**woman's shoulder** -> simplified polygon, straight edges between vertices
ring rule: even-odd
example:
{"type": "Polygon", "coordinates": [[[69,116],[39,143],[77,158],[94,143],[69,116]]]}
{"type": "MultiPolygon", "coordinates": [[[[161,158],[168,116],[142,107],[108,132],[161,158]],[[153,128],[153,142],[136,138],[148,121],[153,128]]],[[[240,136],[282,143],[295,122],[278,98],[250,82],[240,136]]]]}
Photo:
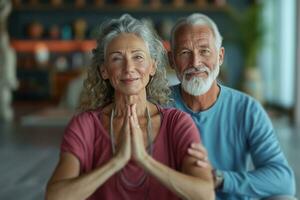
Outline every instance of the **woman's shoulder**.
{"type": "Polygon", "coordinates": [[[97,109],[93,110],[81,111],[74,114],[73,118],[80,120],[84,120],[92,118],[96,115],[99,115],[101,112],[101,110],[95,110],[97,109]]]}
{"type": "Polygon", "coordinates": [[[101,114],[102,110],[103,109],[93,109],[95,110],[90,110],[78,112],[74,114],[69,123],[69,126],[75,126],[80,124],[82,126],[89,126],[94,125],[94,124],[99,122],[99,118],[101,114]]]}

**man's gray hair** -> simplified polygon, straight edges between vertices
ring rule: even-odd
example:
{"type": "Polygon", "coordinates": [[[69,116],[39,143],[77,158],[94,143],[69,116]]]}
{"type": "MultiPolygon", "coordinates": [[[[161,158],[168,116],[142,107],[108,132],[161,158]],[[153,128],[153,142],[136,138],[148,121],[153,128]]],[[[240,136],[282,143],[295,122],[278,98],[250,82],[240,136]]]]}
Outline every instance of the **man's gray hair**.
{"type": "Polygon", "coordinates": [[[222,42],[222,37],[219,31],[217,26],[213,20],[207,16],[203,14],[198,13],[194,13],[185,18],[179,19],[174,26],[171,31],[171,36],[170,41],[172,50],[174,50],[174,37],[176,32],[178,28],[184,25],[204,25],[209,27],[212,31],[215,38],[215,45],[217,50],[221,48],[222,42]]]}

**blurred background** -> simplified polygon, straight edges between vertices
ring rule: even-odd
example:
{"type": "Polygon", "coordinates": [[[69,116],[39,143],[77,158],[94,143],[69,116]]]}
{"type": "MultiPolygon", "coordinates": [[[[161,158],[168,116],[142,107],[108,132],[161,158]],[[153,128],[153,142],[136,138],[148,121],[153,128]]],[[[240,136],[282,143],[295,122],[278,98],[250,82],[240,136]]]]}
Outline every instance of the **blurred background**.
{"type": "MultiPolygon", "coordinates": [[[[75,111],[85,74],[85,70],[91,59],[91,51],[95,46],[95,40],[100,24],[107,19],[120,17],[124,13],[128,13],[137,18],[143,19],[154,27],[163,40],[167,50],[170,30],[176,20],[195,12],[200,12],[208,15],[216,22],[224,39],[222,44],[225,48],[225,61],[221,68],[220,81],[226,85],[248,93],[260,101],[270,115],[283,150],[296,175],[297,183],[297,197],[300,198],[298,184],[300,180],[300,158],[297,152],[300,152],[300,58],[299,21],[300,3],[296,0],[148,0],[4,0],[0,0],[0,189],[0,200],[15,199],[30,200],[43,199],[46,183],[58,159],[60,142],[64,128],[75,111]]],[[[168,66],[168,76],[171,85],[178,82],[174,73],[168,66]]]]}

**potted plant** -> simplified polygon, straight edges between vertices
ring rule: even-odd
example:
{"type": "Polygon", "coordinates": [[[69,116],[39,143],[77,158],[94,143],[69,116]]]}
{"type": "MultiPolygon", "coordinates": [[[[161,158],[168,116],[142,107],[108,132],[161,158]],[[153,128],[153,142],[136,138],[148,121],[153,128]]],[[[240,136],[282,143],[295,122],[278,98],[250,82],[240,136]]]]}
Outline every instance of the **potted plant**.
{"type": "Polygon", "coordinates": [[[239,12],[233,9],[231,13],[233,17],[237,30],[235,37],[236,37],[236,41],[239,45],[241,50],[244,57],[244,61],[243,72],[240,83],[241,83],[239,87],[247,93],[254,97],[260,101],[263,101],[262,88],[262,80],[260,74],[259,66],[257,64],[257,56],[262,46],[263,38],[263,33],[264,33],[261,16],[262,6],[259,4],[253,4],[244,11],[239,12]]]}

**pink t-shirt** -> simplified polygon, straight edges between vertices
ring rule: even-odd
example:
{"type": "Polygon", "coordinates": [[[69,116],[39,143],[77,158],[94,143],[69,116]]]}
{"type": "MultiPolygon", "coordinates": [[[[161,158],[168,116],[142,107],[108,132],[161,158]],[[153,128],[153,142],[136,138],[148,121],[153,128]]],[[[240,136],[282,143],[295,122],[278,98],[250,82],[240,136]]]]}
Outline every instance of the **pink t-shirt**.
{"type": "MultiPolygon", "coordinates": [[[[88,172],[108,162],[112,157],[112,149],[110,137],[108,132],[102,125],[100,119],[102,115],[101,110],[84,112],[73,117],[73,118],[66,129],[61,146],[61,151],[71,153],[78,158],[80,162],[81,174],[88,172]]],[[[166,109],[158,106],[160,112],[162,117],[160,130],[155,139],[153,146],[154,148],[152,157],[165,165],[178,171],[181,171],[183,158],[185,157],[188,148],[192,142],[200,142],[199,133],[191,117],[187,114],[181,111],[171,108],[166,109]]],[[[145,199],[152,200],[174,200],[179,198],[152,176],[145,173],[134,161],[130,161],[122,170],[111,177],[101,186],[97,190],[88,200],[141,200],[145,199]]]]}

